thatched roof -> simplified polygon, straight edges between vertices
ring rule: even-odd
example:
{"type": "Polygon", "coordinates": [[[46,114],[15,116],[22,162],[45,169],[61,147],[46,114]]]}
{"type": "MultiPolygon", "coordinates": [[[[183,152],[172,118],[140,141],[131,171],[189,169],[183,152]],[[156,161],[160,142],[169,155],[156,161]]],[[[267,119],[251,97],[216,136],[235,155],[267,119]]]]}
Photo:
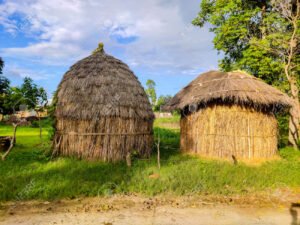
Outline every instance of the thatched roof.
{"type": "Polygon", "coordinates": [[[165,107],[165,110],[184,109],[192,105],[198,107],[204,106],[211,103],[234,104],[252,107],[258,110],[277,112],[282,111],[290,106],[291,104],[290,98],[285,94],[275,88],[252,76],[241,71],[228,72],[210,71],[200,75],[187,86],[184,88],[172,98],[165,107]]]}
{"type": "Polygon", "coordinates": [[[97,49],[89,56],[75,63],[65,74],[58,88],[56,114],[57,118],[62,117],[71,119],[86,120],[97,120],[101,117],[114,117],[131,118],[152,119],[154,116],[149,101],[145,92],[137,78],[127,65],[121,61],[107,54],[101,49],[97,49]]]}

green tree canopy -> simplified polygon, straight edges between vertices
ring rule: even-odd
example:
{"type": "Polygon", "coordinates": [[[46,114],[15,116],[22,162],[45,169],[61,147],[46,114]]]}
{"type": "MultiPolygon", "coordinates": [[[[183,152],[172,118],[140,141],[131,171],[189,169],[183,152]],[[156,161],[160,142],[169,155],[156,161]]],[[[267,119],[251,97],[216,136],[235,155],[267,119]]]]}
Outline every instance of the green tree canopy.
{"type": "Polygon", "coordinates": [[[8,79],[0,75],[0,89],[2,94],[0,94],[0,101],[1,109],[4,114],[10,114],[16,111],[20,110],[20,106],[24,106],[28,109],[35,109],[39,106],[43,104],[47,101],[47,94],[45,90],[41,87],[39,87],[35,84],[31,78],[25,77],[23,82],[20,87],[10,87],[10,83],[8,79]]]}
{"type": "Polygon", "coordinates": [[[3,94],[8,94],[10,89],[10,82],[7,78],[2,75],[0,75],[0,95],[3,94]]]}
{"type": "Polygon", "coordinates": [[[154,81],[149,79],[148,81],[147,79],[146,86],[147,86],[146,91],[145,89],[147,95],[149,99],[153,109],[154,109],[155,105],[156,105],[157,97],[155,87],[156,85],[154,81]]]}
{"type": "Polygon", "coordinates": [[[213,42],[216,49],[224,53],[224,58],[221,60],[219,65],[222,70],[228,71],[238,69],[245,70],[257,77],[261,78],[268,83],[276,86],[287,92],[295,102],[290,112],[290,123],[289,134],[294,137],[289,140],[295,146],[299,137],[300,105],[299,101],[300,67],[299,65],[300,59],[300,1],[296,0],[260,0],[256,1],[252,0],[202,0],[198,16],[193,20],[193,24],[197,26],[203,27],[205,23],[209,23],[212,31],[215,35],[213,42]]]}
{"type": "Polygon", "coordinates": [[[0,73],[1,75],[3,70],[4,64],[4,62],[2,58],[0,56],[0,73]]]}
{"type": "Polygon", "coordinates": [[[10,94],[11,92],[10,83],[8,79],[2,75],[0,75],[0,114],[6,114],[7,112],[7,103],[9,99],[10,94]]]}
{"type": "Polygon", "coordinates": [[[33,109],[47,100],[47,96],[46,92],[42,87],[38,87],[33,81],[31,78],[27,77],[25,77],[23,83],[17,92],[18,92],[21,94],[21,98],[20,100],[24,105],[25,103],[28,107],[29,108],[33,109]]]}
{"type": "Polygon", "coordinates": [[[160,111],[162,106],[163,106],[169,102],[167,101],[170,101],[172,97],[171,95],[163,95],[159,96],[159,97],[155,106],[154,111],[160,111]]]}

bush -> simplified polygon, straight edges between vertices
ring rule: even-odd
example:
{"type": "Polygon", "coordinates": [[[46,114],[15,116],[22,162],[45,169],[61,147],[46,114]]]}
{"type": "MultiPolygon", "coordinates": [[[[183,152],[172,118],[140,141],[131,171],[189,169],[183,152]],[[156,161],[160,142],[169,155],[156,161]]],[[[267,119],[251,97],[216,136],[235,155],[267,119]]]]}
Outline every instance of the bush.
{"type": "MultiPolygon", "coordinates": [[[[53,120],[49,117],[45,118],[42,118],[40,122],[41,122],[41,126],[43,127],[47,127],[47,129],[50,125],[51,127],[53,123],[53,120]]],[[[31,127],[38,128],[39,126],[39,120],[36,120],[32,121],[31,127]]]]}
{"type": "MultiPolygon", "coordinates": [[[[40,124],[41,122],[41,127],[47,129],[48,137],[49,140],[52,140],[54,136],[55,132],[55,121],[51,118],[53,117],[49,117],[41,119],[40,124]]],[[[38,120],[36,121],[32,121],[31,127],[35,128],[39,128],[39,122],[38,120]]]]}
{"type": "Polygon", "coordinates": [[[282,158],[289,160],[300,160],[300,151],[295,149],[292,147],[286,147],[282,149],[280,149],[279,153],[282,158]]]}
{"type": "Polygon", "coordinates": [[[280,115],[278,116],[277,116],[279,128],[279,135],[278,144],[279,148],[283,148],[289,145],[288,141],[289,125],[289,116],[287,115],[280,115]]]}

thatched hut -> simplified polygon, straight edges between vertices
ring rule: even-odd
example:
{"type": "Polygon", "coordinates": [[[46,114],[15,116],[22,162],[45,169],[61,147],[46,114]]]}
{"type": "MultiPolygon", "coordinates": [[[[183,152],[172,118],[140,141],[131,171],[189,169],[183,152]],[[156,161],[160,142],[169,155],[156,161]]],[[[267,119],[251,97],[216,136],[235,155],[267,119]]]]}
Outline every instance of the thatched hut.
{"type": "Polygon", "coordinates": [[[210,71],[199,76],[177,94],[168,104],[165,108],[168,110],[181,109],[181,119],[180,123],[181,131],[181,151],[189,153],[193,153],[209,157],[246,159],[261,158],[270,158],[277,154],[277,143],[278,129],[277,120],[273,114],[284,110],[290,106],[290,101],[288,96],[273,87],[254,77],[243,72],[238,71],[234,72],[228,72],[210,71]]]}
{"type": "Polygon", "coordinates": [[[124,160],[133,151],[144,157],[148,157],[151,151],[153,140],[153,122],[154,116],[147,96],[143,88],[137,78],[127,65],[121,61],[107,54],[103,50],[103,46],[99,45],[98,49],[91,55],[74,64],[64,76],[58,88],[57,95],[57,104],[55,113],[56,119],[56,132],[54,140],[54,147],[57,154],[95,160],[112,161],[124,160]]]}

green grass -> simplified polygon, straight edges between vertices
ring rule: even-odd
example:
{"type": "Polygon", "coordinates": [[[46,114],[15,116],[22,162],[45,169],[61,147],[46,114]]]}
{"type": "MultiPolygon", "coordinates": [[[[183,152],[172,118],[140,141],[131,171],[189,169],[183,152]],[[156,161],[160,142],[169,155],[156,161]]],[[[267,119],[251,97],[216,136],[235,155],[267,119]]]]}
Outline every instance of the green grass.
{"type": "MultiPolygon", "coordinates": [[[[188,194],[238,194],[249,193],[284,187],[296,188],[300,186],[300,153],[290,148],[281,149],[280,153],[284,159],[263,164],[259,166],[249,166],[241,164],[235,166],[228,162],[207,160],[179,154],[179,131],[161,128],[156,125],[155,134],[159,134],[161,138],[161,171],[157,170],[155,149],[152,157],[148,160],[141,160],[135,159],[131,168],[127,167],[125,163],[114,163],[90,162],[68,158],[61,158],[51,159],[49,155],[50,143],[46,128],[44,128],[43,145],[38,137],[39,129],[30,127],[20,127],[17,132],[17,144],[5,161],[0,163],[0,201],[8,200],[49,199],[72,198],[86,196],[109,195],[117,193],[138,193],[146,195],[154,195],[167,193],[179,195],[188,194]],[[148,178],[155,173],[161,174],[158,179],[148,178]]],[[[0,124],[0,135],[10,135],[13,128],[0,124]]]]}
{"type": "Polygon", "coordinates": [[[179,130],[179,126],[180,116],[178,115],[176,115],[170,118],[161,118],[155,119],[154,123],[154,127],[158,127],[167,128],[172,130],[177,129],[175,130],[179,130]]]}
{"type": "Polygon", "coordinates": [[[179,122],[180,118],[180,117],[179,115],[175,115],[177,116],[173,116],[168,118],[159,118],[155,120],[154,124],[168,123],[172,123],[172,122],[176,123],[179,122]]]}

